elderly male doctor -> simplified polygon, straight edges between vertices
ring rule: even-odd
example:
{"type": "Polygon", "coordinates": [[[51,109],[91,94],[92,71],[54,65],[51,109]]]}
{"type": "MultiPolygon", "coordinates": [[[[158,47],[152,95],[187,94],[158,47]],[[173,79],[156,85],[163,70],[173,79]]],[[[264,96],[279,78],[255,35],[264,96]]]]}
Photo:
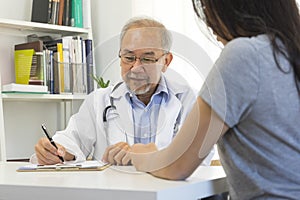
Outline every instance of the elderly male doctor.
{"type": "Polygon", "coordinates": [[[173,57],[169,51],[171,44],[171,37],[169,31],[160,23],[152,19],[144,18],[133,18],[123,28],[121,33],[120,48],[119,52],[121,71],[123,82],[118,83],[114,86],[103,89],[98,89],[90,94],[81,105],[79,112],[71,117],[66,130],[56,132],[53,138],[58,147],[58,150],[50,144],[47,138],[41,138],[38,142],[35,147],[37,162],[41,164],[52,164],[61,162],[58,156],[62,156],[65,160],[71,160],[82,161],[91,155],[97,160],[101,160],[118,165],[126,165],[130,164],[130,159],[129,154],[131,145],[138,143],[146,144],[151,143],[155,144],[158,149],[162,149],[169,145],[193,104],[195,100],[195,95],[187,85],[183,85],[175,80],[169,80],[163,74],[171,62],[173,57]]]}

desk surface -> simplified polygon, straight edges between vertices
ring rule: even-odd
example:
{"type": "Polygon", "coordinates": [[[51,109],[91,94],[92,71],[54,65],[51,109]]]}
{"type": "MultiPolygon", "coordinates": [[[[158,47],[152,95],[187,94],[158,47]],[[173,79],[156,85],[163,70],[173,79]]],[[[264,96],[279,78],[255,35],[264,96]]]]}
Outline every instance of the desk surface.
{"type": "Polygon", "coordinates": [[[227,191],[225,174],[222,167],[208,167],[200,166],[189,178],[184,181],[170,181],[157,178],[145,173],[128,171],[126,167],[111,167],[103,171],[67,172],[16,172],[17,168],[29,163],[19,163],[9,162],[7,163],[0,163],[0,199],[8,200],[23,199],[43,199],[47,200],[60,199],[69,199],[73,200],[80,199],[104,199],[141,200],[164,200],[168,199],[177,200],[196,200],[196,199],[227,191]]]}

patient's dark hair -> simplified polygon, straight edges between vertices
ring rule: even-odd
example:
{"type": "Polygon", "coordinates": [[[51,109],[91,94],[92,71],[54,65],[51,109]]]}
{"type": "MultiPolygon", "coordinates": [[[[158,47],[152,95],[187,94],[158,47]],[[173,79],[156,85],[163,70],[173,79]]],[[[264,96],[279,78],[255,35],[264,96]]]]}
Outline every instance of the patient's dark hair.
{"type": "Polygon", "coordinates": [[[206,19],[206,24],[218,35],[222,38],[228,41],[238,37],[247,37],[256,36],[260,34],[267,34],[272,44],[274,51],[274,56],[278,67],[283,71],[281,67],[278,64],[276,54],[279,53],[284,55],[290,61],[295,73],[295,79],[299,94],[300,94],[299,81],[300,83],[300,18],[298,6],[295,0],[192,0],[194,9],[199,18],[202,14],[198,11],[203,11],[206,19]],[[284,45],[282,48],[278,42],[278,37],[284,45]]]}

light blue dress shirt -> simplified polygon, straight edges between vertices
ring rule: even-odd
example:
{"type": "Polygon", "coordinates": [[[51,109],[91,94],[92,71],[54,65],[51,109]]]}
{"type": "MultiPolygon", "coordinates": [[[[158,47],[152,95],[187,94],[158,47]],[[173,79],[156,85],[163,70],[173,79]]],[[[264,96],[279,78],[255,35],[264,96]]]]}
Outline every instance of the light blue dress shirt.
{"type": "Polygon", "coordinates": [[[162,77],[157,88],[155,92],[152,96],[148,105],[146,105],[138,99],[136,95],[131,93],[130,92],[126,93],[126,97],[130,104],[132,108],[132,115],[134,126],[134,143],[141,143],[146,144],[152,142],[154,143],[155,141],[157,130],[157,122],[162,101],[168,101],[169,97],[169,93],[167,87],[166,82],[164,77],[162,77]]]}

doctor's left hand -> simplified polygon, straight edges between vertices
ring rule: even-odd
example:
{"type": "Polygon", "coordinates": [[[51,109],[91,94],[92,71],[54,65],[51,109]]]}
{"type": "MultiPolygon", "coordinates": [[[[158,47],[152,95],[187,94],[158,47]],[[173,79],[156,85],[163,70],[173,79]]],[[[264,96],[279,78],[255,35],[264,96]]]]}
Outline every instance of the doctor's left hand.
{"type": "Polygon", "coordinates": [[[131,160],[130,155],[131,148],[129,144],[125,142],[120,142],[118,143],[117,143],[108,147],[107,148],[104,153],[103,156],[102,161],[117,165],[129,165],[131,164],[131,160]]]}

